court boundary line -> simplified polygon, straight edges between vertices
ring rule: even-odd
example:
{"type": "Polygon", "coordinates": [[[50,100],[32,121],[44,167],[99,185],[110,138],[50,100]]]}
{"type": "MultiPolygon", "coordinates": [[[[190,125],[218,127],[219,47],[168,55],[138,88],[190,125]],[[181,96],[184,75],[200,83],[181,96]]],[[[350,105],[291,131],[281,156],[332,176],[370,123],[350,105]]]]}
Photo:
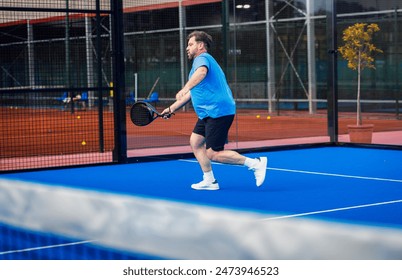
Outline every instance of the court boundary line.
{"type": "Polygon", "coordinates": [[[258,220],[261,222],[273,220],[277,220],[291,218],[307,216],[310,216],[325,213],[336,212],[350,210],[355,209],[372,207],[398,203],[402,203],[402,199],[398,200],[396,200],[380,202],[375,203],[365,204],[353,206],[337,208],[330,209],[317,211],[308,212],[295,214],[265,218],[258,220]]]}
{"type": "Polygon", "coordinates": [[[72,246],[85,244],[90,243],[97,241],[98,240],[84,240],[86,241],[81,241],[69,243],[65,243],[61,244],[44,246],[28,248],[15,250],[6,251],[0,252],[0,255],[12,254],[17,253],[22,253],[40,250],[46,249],[50,249],[67,246],[72,246]]]}
{"type": "MultiPolygon", "coordinates": [[[[387,178],[373,177],[354,175],[350,175],[334,173],[330,173],[314,171],[310,171],[293,169],[279,168],[271,167],[267,167],[267,170],[279,171],[286,172],[297,173],[301,173],[313,175],[327,176],[334,177],[338,177],[356,179],[368,180],[379,181],[402,183],[402,179],[395,179],[387,178]]],[[[181,159],[178,161],[182,161],[194,163],[199,163],[195,160],[189,160],[181,159]]],[[[226,164],[214,162],[211,162],[212,164],[217,165],[229,165],[231,164],[226,164]]],[[[244,167],[246,166],[232,165],[230,166],[239,167],[244,167]]]]}
{"type": "Polygon", "coordinates": [[[402,179],[392,179],[388,178],[372,177],[353,175],[350,175],[334,173],[318,172],[314,171],[296,170],[291,169],[277,168],[269,167],[266,169],[270,170],[281,171],[285,172],[300,173],[308,174],[325,176],[338,177],[346,178],[359,179],[367,180],[382,181],[401,183],[402,183],[402,179]]]}

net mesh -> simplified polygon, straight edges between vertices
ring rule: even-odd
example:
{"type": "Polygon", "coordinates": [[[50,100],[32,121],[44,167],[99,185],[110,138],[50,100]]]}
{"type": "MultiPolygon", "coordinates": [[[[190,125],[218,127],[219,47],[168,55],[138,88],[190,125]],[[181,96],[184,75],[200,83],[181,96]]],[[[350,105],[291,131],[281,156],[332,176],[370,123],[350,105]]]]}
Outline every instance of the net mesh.
{"type": "Polygon", "coordinates": [[[139,253],[127,252],[112,248],[96,245],[96,241],[88,240],[79,240],[44,232],[39,232],[16,227],[0,223],[0,260],[113,260],[160,259],[152,256],[139,253]]]}
{"type": "Polygon", "coordinates": [[[113,112],[113,101],[110,97],[111,67],[110,48],[110,1],[102,1],[99,8],[93,0],[84,1],[44,0],[38,1],[21,0],[17,1],[1,1],[0,7],[0,116],[2,120],[0,127],[0,171],[107,162],[111,162],[114,146],[113,131],[114,127],[113,112]]]}

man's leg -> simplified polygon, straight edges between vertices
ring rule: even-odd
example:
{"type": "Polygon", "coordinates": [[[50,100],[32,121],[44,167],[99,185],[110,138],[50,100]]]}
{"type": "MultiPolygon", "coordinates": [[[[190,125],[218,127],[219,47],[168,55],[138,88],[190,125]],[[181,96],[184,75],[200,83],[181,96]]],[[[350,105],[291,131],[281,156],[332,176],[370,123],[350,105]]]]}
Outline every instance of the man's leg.
{"type": "Polygon", "coordinates": [[[217,181],[214,177],[213,173],[210,159],[208,158],[205,146],[205,138],[201,135],[192,132],[190,139],[190,144],[194,154],[203,172],[203,180],[200,182],[191,186],[193,189],[200,190],[218,190],[219,186],[217,181]]]}
{"type": "Polygon", "coordinates": [[[212,150],[210,147],[207,151],[207,155],[210,160],[222,163],[229,164],[240,165],[244,165],[246,158],[246,157],[240,154],[235,151],[229,150],[224,150],[216,152],[217,151],[212,150]]]}
{"type": "Polygon", "coordinates": [[[212,170],[211,163],[211,162],[207,155],[205,147],[205,139],[206,138],[201,135],[194,133],[192,133],[190,139],[190,145],[195,156],[200,165],[201,168],[204,173],[212,170]]]}
{"type": "Polygon", "coordinates": [[[210,160],[218,162],[227,164],[242,165],[247,166],[250,170],[254,172],[256,183],[258,187],[262,185],[265,180],[267,164],[267,157],[261,157],[256,159],[248,158],[240,154],[235,151],[229,150],[223,150],[217,152],[209,148],[207,151],[207,155],[210,160]]]}

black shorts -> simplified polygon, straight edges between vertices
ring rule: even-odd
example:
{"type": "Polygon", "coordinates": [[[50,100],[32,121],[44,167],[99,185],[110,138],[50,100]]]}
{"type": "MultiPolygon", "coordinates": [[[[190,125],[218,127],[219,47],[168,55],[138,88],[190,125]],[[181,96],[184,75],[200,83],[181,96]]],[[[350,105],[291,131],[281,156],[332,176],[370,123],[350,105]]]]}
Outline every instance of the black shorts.
{"type": "Polygon", "coordinates": [[[206,144],[206,149],[212,148],[212,150],[216,151],[220,151],[224,150],[224,146],[227,142],[229,130],[234,119],[234,115],[230,115],[217,118],[212,118],[208,117],[203,119],[198,119],[198,120],[193,130],[193,133],[204,136],[206,144]]]}

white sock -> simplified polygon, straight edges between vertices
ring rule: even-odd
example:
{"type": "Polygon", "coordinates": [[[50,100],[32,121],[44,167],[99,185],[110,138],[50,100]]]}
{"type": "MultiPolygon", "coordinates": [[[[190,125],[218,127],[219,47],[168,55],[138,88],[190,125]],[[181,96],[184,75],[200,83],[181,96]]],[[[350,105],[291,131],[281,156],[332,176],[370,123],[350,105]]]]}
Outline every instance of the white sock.
{"type": "Polygon", "coordinates": [[[205,181],[210,182],[214,182],[215,180],[215,178],[212,170],[208,172],[206,172],[204,173],[203,178],[205,181]]]}
{"type": "Polygon", "coordinates": [[[244,165],[245,166],[249,168],[250,168],[254,166],[258,163],[258,160],[257,159],[247,158],[246,159],[244,165]]]}

